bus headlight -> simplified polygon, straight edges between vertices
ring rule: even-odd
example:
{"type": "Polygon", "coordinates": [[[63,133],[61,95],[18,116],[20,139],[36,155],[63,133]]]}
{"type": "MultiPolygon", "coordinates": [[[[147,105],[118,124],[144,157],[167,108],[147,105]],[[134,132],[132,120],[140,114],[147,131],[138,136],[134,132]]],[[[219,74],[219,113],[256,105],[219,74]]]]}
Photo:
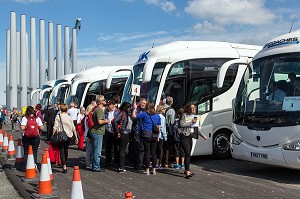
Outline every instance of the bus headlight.
{"type": "Polygon", "coordinates": [[[230,143],[235,145],[239,145],[242,141],[236,136],[235,137],[234,133],[232,133],[230,139],[230,143]]]}
{"type": "Polygon", "coordinates": [[[300,151],[300,140],[298,140],[293,142],[292,142],[288,144],[283,145],[282,148],[286,150],[289,150],[300,151]]]}

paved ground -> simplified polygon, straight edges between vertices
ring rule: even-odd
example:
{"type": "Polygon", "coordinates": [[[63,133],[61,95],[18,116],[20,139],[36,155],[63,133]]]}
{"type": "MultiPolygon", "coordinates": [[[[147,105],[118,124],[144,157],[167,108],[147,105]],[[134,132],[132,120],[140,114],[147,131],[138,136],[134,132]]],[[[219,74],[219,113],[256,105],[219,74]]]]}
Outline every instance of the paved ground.
{"type": "MultiPolygon", "coordinates": [[[[10,181],[7,177],[5,172],[1,169],[0,172],[0,198],[3,199],[10,199],[12,198],[17,199],[22,198],[13,186],[10,181]]],[[[2,167],[1,164],[0,166],[2,167]]]]}
{"type": "MultiPolygon", "coordinates": [[[[226,198],[230,199],[275,198],[292,198],[290,199],[300,198],[300,175],[299,171],[236,160],[232,159],[226,160],[215,160],[210,157],[198,157],[192,159],[192,170],[196,175],[189,179],[185,179],[182,170],[168,169],[159,170],[156,176],[151,175],[147,176],[141,172],[134,171],[129,166],[126,173],[119,174],[112,169],[107,169],[102,173],[94,173],[84,169],[84,152],[80,151],[72,147],[69,151],[68,174],[62,174],[60,168],[54,166],[52,167],[55,183],[60,189],[53,191],[61,198],[70,198],[70,194],[72,182],[72,168],[75,164],[80,166],[82,184],[85,198],[125,198],[123,194],[127,191],[133,192],[134,198],[183,198],[187,199],[198,198],[209,198],[213,199],[226,198]]],[[[9,178],[17,188],[24,198],[31,198],[33,193],[37,192],[37,187],[38,181],[32,182],[21,182],[20,178],[25,175],[21,171],[10,169],[13,163],[2,159],[3,167],[9,178]]],[[[42,141],[42,149],[39,150],[39,163],[42,153],[47,145],[42,141]]],[[[14,140],[21,136],[20,132],[13,132],[14,140]]]]}

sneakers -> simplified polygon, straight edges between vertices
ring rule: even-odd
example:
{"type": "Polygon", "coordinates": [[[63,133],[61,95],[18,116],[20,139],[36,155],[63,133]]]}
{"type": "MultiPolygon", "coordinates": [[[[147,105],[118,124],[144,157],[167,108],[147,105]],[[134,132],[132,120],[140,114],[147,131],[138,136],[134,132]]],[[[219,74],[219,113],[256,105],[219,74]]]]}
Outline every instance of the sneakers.
{"type": "Polygon", "coordinates": [[[175,166],[174,164],[174,169],[180,169],[179,165],[177,163],[175,166]]]}
{"type": "Polygon", "coordinates": [[[183,164],[181,164],[181,169],[185,169],[185,165],[183,164]]]}
{"type": "Polygon", "coordinates": [[[120,169],[119,167],[118,172],[121,173],[125,173],[127,171],[124,169],[120,169]]]}
{"type": "Polygon", "coordinates": [[[144,172],[146,175],[150,175],[150,173],[149,169],[145,169],[147,170],[144,172]]]}
{"type": "MultiPolygon", "coordinates": [[[[36,173],[37,172],[39,172],[37,165],[35,164],[36,173]]],[[[26,169],[25,168],[25,170],[26,170],[26,169]]]]}
{"type": "Polygon", "coordinates": [[[156,175],[156,171],[157,170],[153,169],[152,174],[155,175],[156,175]]]}

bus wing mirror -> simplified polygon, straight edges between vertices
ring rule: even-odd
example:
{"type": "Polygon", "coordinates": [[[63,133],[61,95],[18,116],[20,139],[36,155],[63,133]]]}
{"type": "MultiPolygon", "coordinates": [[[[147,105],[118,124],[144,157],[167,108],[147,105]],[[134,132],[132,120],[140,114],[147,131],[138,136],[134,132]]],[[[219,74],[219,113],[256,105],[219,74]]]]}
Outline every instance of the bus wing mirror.
{"type": "Polygon", "coordinates": [[[34,95],[38,92],[42,90],[40,89],[36,89],[32,91],[31,94],[30,99],[32,100],[34,95]]]}
{"type": "Polygon", "coordinates": [[[246,58],[242,58],[231,60],[226,62],[220,67],[217,77],[217,86],[218,88],[222,88],[224,81],[226,73],[229,67],[233,64],[248,64],[253,59],[249,58],[244,57],[246,58]]]}
{"type": "Polygon", "coordinates": [[[142,79],[143,77],[143,83],[151,82],[149,81],[151,80],[154,66],[157,62],[169,62],[170,58],[171,57],[152,57],[154,58],[149,58],[145,64],[144,66],[143,73],[142,79]]]}
{"type": "Polygon", "coordinates": [[[39,99],[40,101],[43,97],[44,93],[52,90],[52,88],[47,88],[43,90],[39,93],[39,99]]]}
{"type": "Polygon", "coordinates": [[[87,79],[80,79],[78,80],[73,82],[71,86],[71,92],[70,96],[75,96],[77,91],[78,86],[79,84],[84,82],[88,83],[90,81],[87,79]]]}
{"type": "Polygon", "coordinates": [[[56,97],[59,89],[60,88],[65,85],[71,85],[71,83],[67,82],[63,82],[59,84],[53,88],[52,95],[54,97],[56,97]]]}
{"type": "Polygon", "coordinates": [[[111,85],[112,81],[113,78],[122,77],[128,77],[130,74],[126,72],[131,72],[132,74],[131,66],[126,67],[126,65],[124,68],[118,69],[113,69],[109,74],[107,78],[106,85],[106,89],[109,89],[111,85]],[[114,75],[119,72],[125,72],[123,73],[118,75],[114,75]]]}

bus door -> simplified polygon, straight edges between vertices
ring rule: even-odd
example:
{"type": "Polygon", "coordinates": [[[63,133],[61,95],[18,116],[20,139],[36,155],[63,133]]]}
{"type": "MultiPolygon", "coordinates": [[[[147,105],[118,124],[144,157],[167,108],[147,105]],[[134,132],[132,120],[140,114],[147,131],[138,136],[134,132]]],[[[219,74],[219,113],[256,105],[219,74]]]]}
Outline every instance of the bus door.
{"type": "Polygon", "coordinates": [[[192,155],[193,154],[197,155],[212,154],[212,140],[213,126],[212,122],[213,114],[212,110],[213,102],[212,104],[213,94],[213,80],[211,79],[197,79],[192,81],[189,100],[191,102],[195,105],[196,109],[196,114],[197,114],[200,121],[199,128],[199,130],[207,136],[208,140],[206,141],[200,137],[198,140],[193,139],[192,155]]]}

